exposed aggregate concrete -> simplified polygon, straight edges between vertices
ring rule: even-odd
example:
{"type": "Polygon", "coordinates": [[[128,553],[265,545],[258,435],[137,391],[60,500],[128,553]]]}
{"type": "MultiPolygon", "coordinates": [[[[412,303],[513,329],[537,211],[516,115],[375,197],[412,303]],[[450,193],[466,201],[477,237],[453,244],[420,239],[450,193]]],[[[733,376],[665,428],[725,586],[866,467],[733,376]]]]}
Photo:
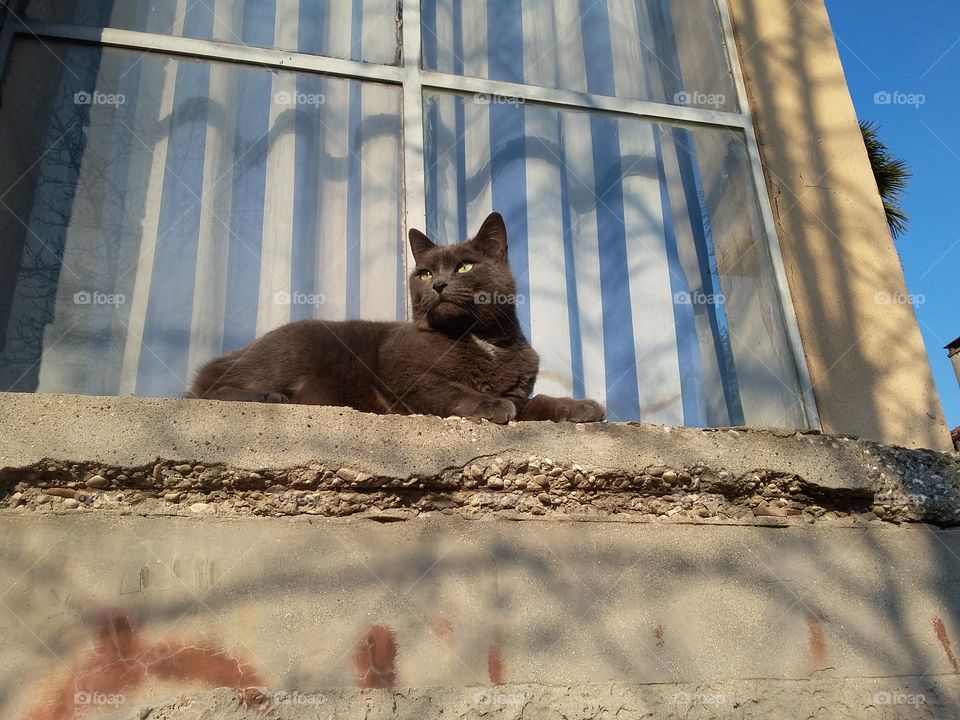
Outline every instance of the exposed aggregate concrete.
{"type": "Polygon", "coordinates": [[[834,520],[858,523],[873,520],[929,523],[944,526],[960,525],[960,455],[890,447],[858,439],[776,430],[744,429],[694,430],[625,423],[594,424],[512,423],[507,427],[455,418],[377,416],[336,408],[133,398],[9,395],[0,399],[0,452],[0,508],[15,512],[109,511],[187,515],[297,515],[346,516],[360,513],[380,521],[403,520],[428,511],[472,517],[491,514],[518,519],[536,517],[783,525],[834,520]],[[86,430],[77,437],[62,432],[72,414],[86,430]],[[62,429],[51,437],[46,426],[62,429]]]}
{"type": "Polygon", "coordinates": [[[779,524],[834,519],[921,521],[944,525],[956,524],[960,507],[944,507],[943,498],[956,491],[956,475],[951,486],[916,457],[903,458],[905,451],[883,450],[897,456],[897,468],[878,460],[874,492],[823,488],[794,475],[762,469],[741,475],[703,465],[673,468],[652,465],[640,473],[560,462],[544,457],[483,456],[461,468],[449,468],[434,476],[390,477],[370,474],[356,468],[313,463],[305,467],[245,469],[199,463],[194,460],[162,460],[140,467],[113,467],[87,462],[45,460],[28,468],[0,470],[0,481],[10,488],[3,502],[6,508],[44,512],[72,508],[176,514],[224,514],[345,516],[363,512],[383,521],[402,520],[422,512],[436,511],[466,515],[505,513],[517,517],[561,514],[576,517],[611,516],[634,520],[733,521],[779,524]],[[910,493],[890,480],[890,473],[911,459],[917,466],[914,488],[941,494],[910,493]]]}

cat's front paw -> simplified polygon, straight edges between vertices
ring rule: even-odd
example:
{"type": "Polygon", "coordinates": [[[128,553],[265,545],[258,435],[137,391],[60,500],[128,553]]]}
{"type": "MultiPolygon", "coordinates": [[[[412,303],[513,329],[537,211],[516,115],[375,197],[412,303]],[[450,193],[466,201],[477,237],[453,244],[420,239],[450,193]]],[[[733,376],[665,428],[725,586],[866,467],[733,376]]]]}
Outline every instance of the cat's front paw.
{"type": "Polygon", "coordinates": [[[562,421],[564,420],[577,423],[596,422],[603,421],[606,417],[606,412],[604,407],[600,404],[592,400],[586,399],[578,400],[570,398],[564,398],[557,409],[557,417],[554,419],[562,421]]]}
{"type": "Polygon", "coordinates": [[[505,424],[516,418],[517,413],[516,406],[512,401],[500,398],[492,398],[474,401],[460,411],[460,415],[475,419],[485,419],[500,424],[505,424]]]}
{"type": "Polygon", "coordinates": [[[520,420],[527,420],[538,421],[549,420],[557,422],[566,421],[579,423],[603,421],[606,417],[604,406],[590,399],[558,398],[540,394],[533,397],[525,404],[520,416],[520,420]]]}
{"type": "Polygon", "coordinates": [[[289,403],[290,399],[284,394],[275,392],[263,392],[257,394],[256,400],[257,402],[272,403],[289,403]]]}

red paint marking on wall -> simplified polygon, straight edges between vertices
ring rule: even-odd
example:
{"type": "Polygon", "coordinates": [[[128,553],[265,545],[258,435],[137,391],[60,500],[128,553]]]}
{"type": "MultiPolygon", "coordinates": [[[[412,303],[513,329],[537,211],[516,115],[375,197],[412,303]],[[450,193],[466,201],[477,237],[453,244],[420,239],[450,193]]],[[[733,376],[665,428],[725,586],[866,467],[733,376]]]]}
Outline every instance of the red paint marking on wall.
{"type": "Polygon", "coordinates": [[[488,673],[490,682],[495,685],[503,684],[506,682],[504,665],[498,639],[488,648],[488,673]]]}
{"type": "Polygon", "coordinates": [[[371,626],[360,638],[355,645],[354,663],[357,673],[357,686],[363,688],[391,688],[396,682],[396,664],[397,646],[395,633],[392,629],[382,626],[371,626]]]}
{"type": "Polygon", "coordinates": [[[937,637],[943,647],[945,652],[954,672],[960,674],[960,667],[956,658],[953,653],[951,642],[946,630],[943,620],[939,617],[934,617],[933,624],[937,637]]]}
{"type": "Polygon", "coordinates": [[[453,633],[453,622],[448,618],[442,615],[438,615],[430,618],[430,626],[433,633],[442,639],[449,643],[452,639],[453,633]]]}
{"type": "Polygon", "coordinates": [[[653,633],[656,639],[656,644],[659,648],[664,646],[664,632],[661,624],[654,629],[653,633]]]}
{"type": "Polygon", "coordinates": [[[120,611],[108,610],[92,616],[94,650],[72,667],[71,677],[28,715],[29,720],[71,720],[77,712],[93,706],[105,706],[109,709],[117,709],[110,703],[122,695],[124,703],[143,686],[152,682],[169,681],[184,684],[196,684],[208,687],[227,687],[240,688],[262,684],[255,672],[244,662],[221,648],[206,647],[196,642],[168,641],[149,644],[141,639],[137,625],[129,616],[120,611]]]}
{"type": "Polygon", "coordinates": [[[821,618],[810,611],[807,615],[807,621],[809,632],[809,643],[814,669],[821,669],[829,666],[829,660],[823,630],[821,624],[821,618]]]}

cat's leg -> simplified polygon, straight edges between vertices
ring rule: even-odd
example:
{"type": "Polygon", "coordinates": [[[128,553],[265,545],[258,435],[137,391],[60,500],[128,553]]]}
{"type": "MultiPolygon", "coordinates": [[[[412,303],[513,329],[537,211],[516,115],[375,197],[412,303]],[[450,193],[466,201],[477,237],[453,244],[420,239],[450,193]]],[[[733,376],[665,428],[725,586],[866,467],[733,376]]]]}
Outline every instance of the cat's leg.
{"type": "Polygon", "coordinates": [[[605,407],[592,400],[580,400],[566,397],[560,398],[539,394],[527,401],[523,406],[519,415],[518,420],[543,420],[581,422],[598,422],[604,420],[606,416],[605,407]]]}
{"type": "MultiPolygon", "coordinates": [[[[289,403],[290,399],[285,395],[281,393],[269,391],[258,391],[229,386],[220,386],[207,392],[202,397],[202,399],[208,399],[234,401],[274,403],[289,403]]],[[[199,396],[191,394],[191,397],[196,398],[199,396]]]]}
{"type": "Polygon", "coordinates": [[[392,411],[406,414],[419,413],[437,415],[441,417],[457,416],[475,419],[486,419],[499,424],[505,424],[517,417],[517,407],[510,399],[481,393],[459,383],[451,383],[448,379],[431,376],[422,377],[417,385],[406,393],[391,399],[392,411]]]}
{"type": "Polygon", "coordinates": [[[461,398],[454,406],[449,414],[475,419],[486,419],[499,424],[505,424],[517,417],[516,405],[508,399],[483,395],[478,393],[474,396],[461,398]]]}
{"type": "Polygon", "coordinates": [[[287,395],[276,391],[261,389],[252,389],[248,386],[254,387],[274,384],[270,381],[258,380],[256,373],[245,367],[243,363],[244,357],[249,353],[249,349],[241,349],[210,361],[200,368],[186,396],[193,399],[211,399],[233,401],[278,403],[287,403],[291,401],[287,395]]]}

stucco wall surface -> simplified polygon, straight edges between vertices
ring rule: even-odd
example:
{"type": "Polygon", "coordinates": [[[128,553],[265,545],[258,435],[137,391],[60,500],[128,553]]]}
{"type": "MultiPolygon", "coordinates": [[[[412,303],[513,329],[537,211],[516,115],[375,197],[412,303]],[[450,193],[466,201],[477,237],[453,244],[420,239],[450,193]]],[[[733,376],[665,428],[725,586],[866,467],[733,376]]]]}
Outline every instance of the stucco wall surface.
{"type": "Polygon", "coordinates": [[[892,444],[948,450],[953,449],[913,306],[870,165],[823,0],[729,0],[734,29],[786,273],[823,429],[827,433],[856,435],[892,444]]]}

